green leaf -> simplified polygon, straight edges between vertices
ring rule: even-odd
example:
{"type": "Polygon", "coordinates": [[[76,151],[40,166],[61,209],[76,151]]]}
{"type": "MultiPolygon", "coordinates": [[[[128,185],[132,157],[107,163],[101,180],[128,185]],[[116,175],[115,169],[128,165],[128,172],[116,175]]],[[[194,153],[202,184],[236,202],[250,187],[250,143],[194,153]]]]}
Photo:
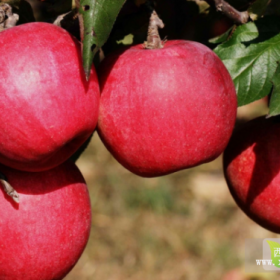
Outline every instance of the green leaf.
{"type": "Polygon", "coordinates": [[[270,241],[271,240],[266,240],[269,245],[271,252],[271,256],[272,262],[276,267],[280,268],[280,259],[279,255],[280,245],[278,242],[270,241]],[[276,255],[275,253],[276,251],[276,255]]]}
{"type": "Polygon", "coordinates": [[[248,11],[252,20],[256,20],[261,16],[263,15],[265,11],[270,0],[256,0],[251,6],[248,11]]]}
{"type": "Polygon", "coordinates": [[[215,44],[219,44],[225,42],[228,38],[230,34],[231,30],[232,32],[233,27],[231,27],[231,28],[221,35],[216,37],[209,40],[210,43],[215,44]]]}
{"type": "Polygon", "coordinates": [[[272,79],[273,87],[273,91],[270,99],[269,106],[269,112],[268,117],[270,117],[275,116],[280,114],[280,66],[278,63],[278,66],[274,75],[272,79]]]}
{"type": "Polygon", "coordinates": [[[231,37],[227,41],[220,45],[214,51],[225,50],[229,47],[231,47],[236,44],[239,44],[243,42],[249,42],[259,37],[259,33],[258,29],[255,23],[251,22],[248,23],[240,26],[234,31],[234,32],[231,37]]]}
{"type": "Polygon", "coordinates": [[[274,27],[272,31],[270,28],[273,19],[262,19],[254,23],[252,22],[238,27],[232,37],[227,41],[219,46],[214,50],[216,53],[222,60],[229,71],[235,84],[238,98],[238,105],[242,106],[259,99],[269,94],[271,90],[272,86],[271,80],[275,72],[278,65],[277,62],[280,61],[280,34],[276,35],[280,29],[280,21],[279,18],[273,22],[274,27]]]}
{"type": "Polygon", "coordinates": [[[117,16],[119,12],[125,1],[126,0],[81,0],[79,8],[79,12],[82,17],[82,22],[81,27],[83,35],[83,66],[87,79],[89,78],[90,71],[92,63],[94,56],[103,45],[108,38],[117,16]]]}

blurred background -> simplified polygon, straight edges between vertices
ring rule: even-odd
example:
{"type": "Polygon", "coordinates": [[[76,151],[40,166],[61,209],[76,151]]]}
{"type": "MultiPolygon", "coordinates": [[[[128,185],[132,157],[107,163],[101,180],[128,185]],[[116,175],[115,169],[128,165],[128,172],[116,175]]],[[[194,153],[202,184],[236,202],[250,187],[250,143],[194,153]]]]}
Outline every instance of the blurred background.
{"type": "MultiPolygon", "coordinates": [[[[150,179],[141,178],[127,171],[114,160],[95,133],[85,151],[78,160],[77,164],[85,178],[89,189],[92,205],[92,226],[90,239],[81,259],[65,279],[70,280],[188,280],[212,279],[233,280],[273,280],[280,279],[279,274],[272,273],[256,274],[245,274],[244,269],[244,244],[246,238],[274,238],[278,236],[262,228],[249,219],[237,206],[229,193],[223,174],[221,157],[210,163],[162,177],[150,179]]],[[[162,38],[192,40],[201,42],[213,48],[208,39],[222,34],[232,26],[233,22],[214,10],[205,1],[169,0],[155,0],[156,9],[166,26],[161,32],[162,38]]],[[[149,13],[144,4],[147,0],[127,0],[116,22],[108,41],[103,48],[105,55],[123,45],[141,43],[146,39],[149,13]]],[[[70,11],[74,4],[71,0],[5,0],[13,5],[20,16],[21,23],[33,20],[51,22],[59,15],[70,11]]],[[[268,112],[266,99],[238,108],[237,126],[246,121],[268,112]]],[[[246,10],[251,0],[231,0],[230,3],[240,10],[246,10]]],[[[280,9],[280,0],[270,1],[269,9],[277,13],[280,9]]],[[[77,26],[73,22],[73,34],[79,37],[77,26]]]]}

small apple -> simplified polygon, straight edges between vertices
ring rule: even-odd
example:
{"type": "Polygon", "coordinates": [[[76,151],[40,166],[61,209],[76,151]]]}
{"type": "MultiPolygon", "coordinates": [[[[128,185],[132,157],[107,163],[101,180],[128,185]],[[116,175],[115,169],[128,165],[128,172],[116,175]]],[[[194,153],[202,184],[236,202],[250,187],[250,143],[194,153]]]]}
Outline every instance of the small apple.
{"type": "Polygon", "coordinates": [[[233,82],[225,66],[212,50],[201,44],[193,41],[167,41],[162,49],[144,49],[142,45],[136,45],[125,50],[110,54],[102,62],[98,72],[100,80],[101,94],[100,107],[98,123],[98,132],[105,145],[115,158],[125,167],[136,174],[145,177],[151,177],[163,175],[211,161],[220,155],[227,145],[235,123],[237,106],[236,94],[233,82]]]}
{"type": "Polygon", "coordinates": [[[280,124],[279,117],[274,117],[266,119],[265,117],[260,117],[246,123],[234,133],[224,153],[224,173],[230,191],[237,204],[250,218],[263,227],[274,232],[280,233],[280,218],[279,214],[280,196],[280,150],[279,146],[280,130],[280,124]]]}
{"type": "Polygon", "coordinates": [[[1,210],[0,223],[0,280],[61,280],[71,270],[81,255],[88,241],[91,225],[91,209],[89,195],[84,179],[76,166],[72,162],[68,161],[53,169],[41,172],[28,172],[15,170],[0,164],[0,172],[4,174],[10,184],[16,189],[20,197],[20,201],[18,205],[0,189],[0,206],[1,210]]]}
{"type": "Polygon", "coordinates": [[[80,147],[93,132],[97,124],[99,101],[100,97],[98,79],[93,67],[89,83],[85,79],[82,64],[81,47],[78,41],[62,28],[46,23],[28,23],[8,29],[0,33],[0,61],[1,65],[0,76],[0,162],[13,168],[29,171],[42,171],[57,166],[68,158],[80,147]]]}

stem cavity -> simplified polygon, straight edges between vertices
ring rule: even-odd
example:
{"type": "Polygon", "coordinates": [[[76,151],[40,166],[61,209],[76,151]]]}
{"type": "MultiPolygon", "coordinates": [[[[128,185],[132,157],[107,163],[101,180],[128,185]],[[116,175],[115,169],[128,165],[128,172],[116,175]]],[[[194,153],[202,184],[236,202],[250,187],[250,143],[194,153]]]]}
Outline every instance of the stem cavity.
{"type": "Polygon", "coordinates": [[[19,19],[19,17],[17,14],[13,14],[11,6],[5,3],[0,3],[0,32],[12,27],[14,27],[19,19]]]}
{"type": "Polygon", "coordinates": [[[164,24],[155,11],[153,11],[151,15],[149,23],[148,32],[147,41],[144,42],[143,47],[146,49],[158,49],[163,48],[164,44],[164,41],[161,40],[158,30],[158,28],[164,28],[164,24]]]}
{"type": "Polygon", "coordinates": [[[14,202],[19,203],[19,195],[16,191],[8,182],[5,176],[1,173],[0,174],[0,182],[6,194],[12,198],[14,202]]]}

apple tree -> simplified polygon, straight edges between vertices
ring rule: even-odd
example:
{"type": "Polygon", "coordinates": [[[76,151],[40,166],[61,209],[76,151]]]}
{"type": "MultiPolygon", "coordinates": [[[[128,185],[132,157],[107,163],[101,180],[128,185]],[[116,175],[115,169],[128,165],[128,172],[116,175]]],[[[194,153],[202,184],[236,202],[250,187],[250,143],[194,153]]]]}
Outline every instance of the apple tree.
{"type": "Polygon", "coordinates": [[[86,0],[81,2],[42,0],[35,1],[15,0],[7,0],[1,2],[10,4],[15,14],[2,8],[3,18],[1,26],[7,27],[17,24],[31,22],[36,20],[50,22],[63,27],[83,42],[83,62],[85,74],[89,77],[89,72],[93,59],[96,66],[103,57],[124,45],[143,43],[146,39],[150,14],[154,10],[158,12],[166,27],[159,31],[162,39],[194,39],[208,45],[221,59],[227,68],[234,82],[238,98],[238,106],[242,106],[271,94],[269,116],[278,115],[277,97],[278,87],[278,58],[279,54],[277,40],[280,26],[279,19],[279,5],[277,1],[271,0],[240,0],[236,1],[210,0],[205,1],[199,0],[179,1],[172,3],[166,0],[136,0],[102,1],[86,0]],[[216,32],[209,32],[207,17],[211,18],[211,28],[215,23],[216,32]],[[184,30],[183,28],[193,29],[198,35],[192,35],[189,30],[184,30]],[[178,19],[171,16],[178,15],[178,9],[182,10],[178,19]],[[202,36],[202,28],[206,34],[202,36]],[[220,33],[227,28],[226,33],[220,33]],[[208,36],[220,35],[214,38],[208,36]],[[197,16],[199,20],[193,20],[197,16]]]}
{"type": "MultiPolygon", "coordinates": [[[[109,63],[118,65],[116,61],[105,58],[119,48],[118,42],[129,44],[148,44],[154,40],[156,36],[160,35],[167,40],[166,47],[169,39],[186,39],[189,33],[182,32],[182,25],[187,24],[182,20],[178,22],[169,15],[173,12],[169,1],[134,1],[135,10],[129,11],[129,1],[126,2],[118,16],[122,1],[112,1],[112,6],[102,6],[101,2],[81,1],[79,8],[80,15],[81,37],[84,43],[83,48],[84,67],[86,75],[94,56],[97,68],[100,59],[105,59],[99,71],[102,90],[99,129],[99,134],[106,146],[119,162],[136,174],[149,177],[167,174],[174,171],[196,165],[195,163],[188,164],[180,162],[179,166],[173,161],[166,161],[163,156],[166,146],[162,150],[160,142],[155,140],[157,136],[149,134],[150,127],[140,123],[143,133],[138,134],[134,129],[139,122],[133,124],[132,135],[118,136],[114,139],[113,135],[118,133],[106,119],[110,114],[120,116],[121,120],[126,119],[122,115],[122,108],[126,109],[127,118],[132,119],[137,112],[131,111],[129,106],[125,102],[119,107],[106,99],[107,91],[118,94],[113,83],[108,89],[109,79],[116,79],[119,87],[122,88],[122,74],[127,70],[120,68],[120,74],[113,74],[114,67],[110,68],[110,74],[102,74],[109,63]],[[165,32],[163,27],[158,33],[149,30],[153,35],[152,40],[148,35],[146,43],[140,30],[143,17],[147,21],[143,14],[157,10],[169,30],[165,32]],[[132,145],[138,146],[142,143],[149,145],[146,136],[159,148],[158,154],[164,171],[152,168],[153,161],[148,154],[157,148],[149,148],[147,156],[143,150],[136,152],[132,145]],[[126,142],[125,137],[133,140],[133,134],[142,140],[126,142]],[[138,157],[139,162],[135,163],[134,155],[138,153],[144,157],[138,157]],[[167,172],[165,168],[169,164],[173,165],[167,172]],[[147,169],[140,164],[147,161],[147,169]],[[106,13],[106,23],[104,23],[103,13],[106,13]],[[167,25],[175,25],[174,31],[167,25]],[[117,111],[112,114],[113,107],[117,111]],[[127,40],[120,41],[123,37],[127,40]],[[129,17],[130,13],[134,16],[129,17]]],[[[266,134],[276,134],[280,110],[279,101],[279,63],[280,55],[279,42],[280,20],[279,16],[280,8],[278,1],[261,0],[249,1],[237,1],[210,0],[206,1],[193,1],[199,8],[199,16],[201,21],[205,15],[210,17],[214,10],[224,16],[223,20],[217,21],[216,26],[226,26],[225,30],[220,29],[217,35],[205,42],[205,38],[195,38],[212,48],[222,61],[229,72],[234,83],[239,107],[268,96],[269,112],[266,117],[271,119],[260,124],[259,134],[263,125],[267,130],[266,134]]],[[[269,230],[279,232],[279,222],[272,219],[273,214],[266,210],[258,210],[258,205],[266,205],[267,209],[277,209],[271,206],[269,197],[276,197],[279,184],[275,183],[278,168],[279,164],[275,162],[275,158],[278,153],[270,148],[273,141],[269,141],[269,137],[259,139],[254,131],[255,126],[249,122],[248,128],[239,133],[239,143],[234,136],[225,152],[225,175],[231,191],[237,203],[249,217],[269,230]],[[259,169],[262,164],[263,154],[267,154],[263,164],[272,164],[277,171],[268,173],[267,181],[259,178],[261,173],[259,169]],[[255,145],[261,148],[248,156],[243,149],[248,145],[246,136],[250,139],[251,147],[255,145]],[[240,152],[242,159],[235,163],[236,168],[229,174],[231,166],[240,152]],[[253,193],[257,197],[261,194],[260,200],[248,199],[244,201],[244,197],[249,196],[253,193]],[[249,172],[246,168],[243,158],[252,158],[256,158],[246,164],[251,167],[249,172]],[[243,169],[248,171],[246,175],[239,173],[243,169]],[[252,183],[242,185],[241,180],[252,183]],[[238,176],[243,179],[236,182],[238,176]],[[277,154],[270,158],[269,154],[277,154]],[[232,154],[237,149],[238,153],[232,154]],[[274,180],[274,185],[269,184],[274,180]]],[[[157,71],[155,67],[146,61],[154,61],[155,65],[172,69],[171,65],[163,66],[151,57],[144,59],[147,68],[157,71]]],[[[188,96],[190,106],[199,106],[203,115],[208,118],[199,102],[210,102],[200,97],[193,104],[188,96]]],[[[173,149],[185,153],[188,151],[176,146],[176,133],[173,132],[173,149]]],[[[167,123],[166,127],[159,123],[155,125],[167,132],[172,123],[167,123]]],[[[192,72],[200,68],[198,60],[192,62],[192,72]]],[[[207,83],[210,78],[205,74],[201,74],[204,79],[205,87],[212,91],[207,83]]],[[[133,63],[133,55],[137,56],[136,52],[122,64],[127,65],[133,63]]],[[[145,83],[146,78],[153,85],[145,75],[140,78],[142,87],[146,90],[145,83]]],[[[179,106],[173,104],[169,99],[170,110],[175,107],[177,111],[179,106]]],[[[176,154],[171,150],[166,153],[171,157],[176,158],[176,154]]],[[[192,150],[204,150],[192,143],[192,150]]],[[[133,88],[138,92],[137,85],[130,79],[133,88]]],[[[222,129],[215,133],[220,133],[220,138],[227,139],[222,133],[222,129]]],[[[173,6],[177,6],[184,11],[178,0],[173,6]]],[[[115,126],[121,126],[122,121],[117,125],[118,121],[113,117],[115,126]]],[[[133,64],[136,71],[141,71],[138,64],[133,64]]],[[[207,135],[205,127],[196,123],[207,135]]],[[[190,153],[190,158],[194,159],[198,155],[190,153]]],[[[199,118],[187,116],[194,122],[199,118]]],[[[175,92],[170,81],[169,86],[172,92],[175,92]]],[[[155,96],[154,90],[148,90],[151,95],[155,96]]],[[[189,128],[188,132],[194,134],[194,130],[189,128]]],[[[189,88],[194,88],[194,85],[185,85],[189,88]]],[[[167,119],[172,119],[173,111],[167,119]]],[[[158,120],[162,120],[161,115],[157,115],[158,120]]],[[[189,76],[187,68],[184,75],[189,76]]],[[[197,29],[189,24],[188,28],[197,29]]],[[[146,110],[155,110],[155,106],[146,110]]],[[[185,138],[184,143],[191,142],[185,138]]],[[[167,140],[160,138],[161,143],[167,140]]],[[[201,162],[208,161],[204,157],[201,162]]],[[[138,102],[134,100],[133,107],[138,102]]],[[[196,134],[195,139],[201,139],[196,134]]],[[[109,93],[107,98],[112,99],[109,93]]],[[[216,147],[221,145],[215,142],[216,147]]],[[[191,92],[191,97],[196,94],[191,92]]],[[[194,19],[191,23],[197,23],[194,19]]],[[[210,118],[212,123],[216,121],[210,118]]],[[[208,144],[212,141],[207,139],[208,144]]],[[[157,26],[162,28],[163,24],[157,26]]],[[[203,141],[204,146],[208,145],[203,141]]],[[[132,75],[137,76],[137,72],[132,75]]],[[[143,109],[141,115],[143,119],[143,109]]]]}
{"type": "Polygon", "coordinates": [[[278,202],[280,154],[278,148],[280,101],[280,5],[278,0],[240,0],[236,1],[214,0],[75,0],[5,0],[0,3],[0,40],[1,56],[0,89],[0,124],[0,181],[4,191],[0,199],[0,204],[7,210],[1,221],[0,238],[12,242],[16,237],[23,247],[33,247],[32,257],[40,255],[34,267],[29,250],[5,247],[1,252],[3,259],[18,257],[22,272],[7,266],[0,270],[0,279],[62,279],[76,263],[88,240],[90,224],[90,203],[85,183],[81,175],[69,158],[76,160],[90,141],[90,135],[97,131],[105,146],[122,165],[135,174],[145,177],[161,176],[208,162],[216,158],[225,150],[224,163],[225,176],[231,192],[240,208],[251,218],[271,231],[280,232],[280,224],[276,209],[278,202]],[[236,108],[268,96],[269,114],[248,124],[232,135],[236,119],[236,108]],[[47,227],[33,239],[32,231],[39,231],[43,224],[47,227]],[[259,177],[264,166],[268,166],[265,177],[259,177]],[[32,223],[30,229],[23,227],[32,223]],[[42,201],[39,208],[36,201],[42,201]],[[22,230],[22,235],[14,234],[22,230]],[[15,201],[9,201],[9,195],[15,201]]]}

